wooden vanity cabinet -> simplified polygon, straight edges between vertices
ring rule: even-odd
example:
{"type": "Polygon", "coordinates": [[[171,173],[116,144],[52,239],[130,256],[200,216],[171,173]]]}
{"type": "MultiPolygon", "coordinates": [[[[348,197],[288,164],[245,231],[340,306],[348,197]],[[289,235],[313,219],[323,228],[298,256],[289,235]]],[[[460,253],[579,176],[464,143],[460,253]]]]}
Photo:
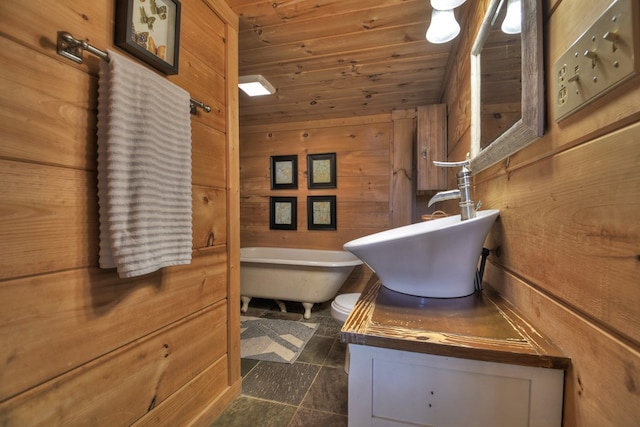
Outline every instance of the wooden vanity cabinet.
{"type": "Polygon", "coordinates": [[[424,298],[395,292],[377,283],[366,287],[340,332],[342,341],[348,344],[350,354],[348,411],[350,427],[436,426],[441,427],[467,426],[480,427],[553,427],[562,425],[562,407],[565,370],[570,367],[571,362],[556,345],[543,335],[518,311],[487,285],[481,293],[459,298],[424,298]]]}

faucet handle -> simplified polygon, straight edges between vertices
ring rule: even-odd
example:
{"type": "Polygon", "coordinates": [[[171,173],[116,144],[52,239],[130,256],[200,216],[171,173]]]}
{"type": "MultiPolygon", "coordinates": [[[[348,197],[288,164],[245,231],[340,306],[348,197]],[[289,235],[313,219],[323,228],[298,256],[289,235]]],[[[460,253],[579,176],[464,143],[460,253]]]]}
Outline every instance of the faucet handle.
{"type": "Polygon", "coordinates": [[[468,169],[471,163],[469,153],[467,153],[465,161],[449,162],[433,161],[434,166],[445,167],[463,167],[468,169]]]}
{"type": "Polygon", "coordinates": [[[469,160],[465,160],[463,161],[453,162],[449,162],[433,161],[434,166],[445,167],[458,167],[469,166],[470,162],[469,160]]]}

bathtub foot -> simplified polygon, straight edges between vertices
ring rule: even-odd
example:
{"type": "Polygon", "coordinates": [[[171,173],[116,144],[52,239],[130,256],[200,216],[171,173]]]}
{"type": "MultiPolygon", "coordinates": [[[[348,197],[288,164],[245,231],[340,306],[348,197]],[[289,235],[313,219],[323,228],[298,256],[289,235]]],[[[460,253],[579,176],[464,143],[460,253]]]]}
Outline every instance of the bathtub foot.
{"type": "Polygon", "coordinates": [[[275,300],[274,300],[277,304],[281,311],[281,312],[286,313],[287,311],[285,303],[283,301],[275,300]]]}
{"type": "Polygon", "coordinates": [[[249,302],[250,302],[252,298],[250,297],[245,296],[241,296],[242,305],[241,310],[241,312],[246,313],[249,307],[249,302]]]}
{"type": "Polygon", "coordinates": [[[313,307],[314,303],[307,303],[303,302],[302,304],[305,310],[304,315],[303,314],[304,319],[309,319],[311,315],[311,308],[313,307]]]}

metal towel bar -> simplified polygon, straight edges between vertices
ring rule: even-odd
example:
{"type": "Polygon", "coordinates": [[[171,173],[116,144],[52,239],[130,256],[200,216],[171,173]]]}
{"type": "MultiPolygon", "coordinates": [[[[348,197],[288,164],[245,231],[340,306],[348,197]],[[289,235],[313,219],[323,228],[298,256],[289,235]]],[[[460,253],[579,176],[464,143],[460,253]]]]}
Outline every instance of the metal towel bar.
{"type": "MultiPolygon", "coordinates": [[[[73,37],[69,32],[63,31],[59,31],[57,34],[57,52],[58,54],[78,63],[83,63],[82,53],[86,50],[90,53],[108,61],[108,56],[107,52],[100,50],[83,40],[79,40],[73,37]]],[[[191,114],[197,114],[197,108],[200,108],[208,113],[211,111],[211,107],[191,97],[190,102],[191,114]]]]}

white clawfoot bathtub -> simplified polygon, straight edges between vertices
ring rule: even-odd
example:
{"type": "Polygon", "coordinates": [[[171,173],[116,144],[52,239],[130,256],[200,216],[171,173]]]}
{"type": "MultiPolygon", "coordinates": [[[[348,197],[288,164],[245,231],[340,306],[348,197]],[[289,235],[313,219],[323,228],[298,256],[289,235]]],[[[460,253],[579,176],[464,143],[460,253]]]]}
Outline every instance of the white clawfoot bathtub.
{"type": "Polygon", "coordinates": [[[363,263],[360,259],[346,251],[261,247],[247,247],[240,250],[241,272],[241,288],[242,312],[246,312],[251,298],[263,298],[276,300],[281,310],[286,313],[286,307],[282,301],[300,301],[305,309],[304,318],[309,319],[313,304],[327,301],[333,298],[354,268],[363,263]]]}

